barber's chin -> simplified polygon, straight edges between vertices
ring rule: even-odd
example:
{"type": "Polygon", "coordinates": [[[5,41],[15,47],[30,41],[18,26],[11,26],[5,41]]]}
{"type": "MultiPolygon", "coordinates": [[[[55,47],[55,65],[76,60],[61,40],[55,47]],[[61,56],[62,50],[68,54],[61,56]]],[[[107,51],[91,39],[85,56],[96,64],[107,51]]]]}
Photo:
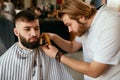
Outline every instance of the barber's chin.
{"type": "Polygon", "coordinates": [[[82,32],[81,34],[77,34],[78,37],[80,37],[84,35],[82,32]]]}

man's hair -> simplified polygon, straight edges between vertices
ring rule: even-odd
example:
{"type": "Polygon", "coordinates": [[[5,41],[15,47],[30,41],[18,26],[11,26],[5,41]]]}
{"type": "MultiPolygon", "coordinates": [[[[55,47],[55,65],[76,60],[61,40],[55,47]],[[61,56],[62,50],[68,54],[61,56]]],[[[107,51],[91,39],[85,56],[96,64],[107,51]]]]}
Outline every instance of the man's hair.
{"type": "Polygon", "coordinates": [[[30,22],[34,20],[39,18],[34,14],[34,13],[27,10],[24,10],[20,12],[15,16],[15,24],[17,21],[30,22]]]}
{"type": "Polygon", "coordinates": [[[87,19],[91,18],[96,12],[96,8],[90,5],[89,5],[81,0],[67,0],[61,7],[61,9],[58,14],[58,17],[61,19],[62,18],[64,14],[66,14],[72,19],[79,20],[77,19],[81,16],[83,16],[87,19]]]}

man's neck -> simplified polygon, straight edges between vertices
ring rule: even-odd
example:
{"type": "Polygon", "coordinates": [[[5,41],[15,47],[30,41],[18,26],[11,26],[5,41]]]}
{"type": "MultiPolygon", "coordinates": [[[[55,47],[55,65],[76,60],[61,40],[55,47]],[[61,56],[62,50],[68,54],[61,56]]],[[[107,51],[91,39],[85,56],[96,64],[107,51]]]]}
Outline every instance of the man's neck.
{"type": "Polygon", "coordinates": [[[30,49],[25,47],[20,43],[22,42],[19,42],[19,46],[23,49],[28,50],[33,50],[35,49],[30,49]]]}

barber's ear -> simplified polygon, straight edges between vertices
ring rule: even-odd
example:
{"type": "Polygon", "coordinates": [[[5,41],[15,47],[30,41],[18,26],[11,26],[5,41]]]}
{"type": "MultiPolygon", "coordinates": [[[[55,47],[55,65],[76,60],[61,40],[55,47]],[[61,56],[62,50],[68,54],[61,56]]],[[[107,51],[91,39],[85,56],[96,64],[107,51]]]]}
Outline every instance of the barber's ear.
{"type": "Polygon", "coordinates": [[[18,36],[18,32],[17,28],[14,28],[14,33],[17,37],[18,36]]]}
{"type": "Polygon", "coordinates": [[[79,19],[79,20],[81,23],[85,23],[86,21],[85,17],[84,16],[80,16],[79,19]]]}

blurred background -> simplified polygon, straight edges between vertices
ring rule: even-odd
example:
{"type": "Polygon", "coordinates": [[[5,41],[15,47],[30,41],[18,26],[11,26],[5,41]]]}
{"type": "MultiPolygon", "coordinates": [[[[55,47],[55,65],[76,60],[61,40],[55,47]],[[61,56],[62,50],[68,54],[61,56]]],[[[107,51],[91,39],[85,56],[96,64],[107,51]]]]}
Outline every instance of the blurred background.
{"type": "MultiPolygon", "coordinates": [[[[21,11],[22,10],[28,10],[33,12],[39,17],[40,25],[40,30],[41,30],[40,34],[44,32],[50,32],[58,34],[58,35],[67,40],[68,40],[72,41],[75,37],[74,33],[71,32],[71,33],[68,32],[68,28],[63,24],[63,22],[57,19],[57,16],[60,9],[60,6],[67,0],[0,0],[0,56],[13,44],[16,42],[17,42],[17,38],[14,34],[13,32],[14,24],[14,19],[15,15],[21,11]]],[[[120,0],[82,0],[84,1],[88,4],[95,6],[98,11],[100,7],[105,4],[106,5],[112,9],[119,11],[120,11],[120,0]]],[[[74,54],[69,54],[61,49],[54,43],[52,41],[52,44],[59,48],[62,51],[66,54],[66,55],[79,60],[82,60],[82,50],[80,50],[74,54]]],[[[75,80],[83,80],[83,75],[67,67],[66,67],[70,72],[73,76],[75,80]]]]}
{"type": "MultiPolygon", "coordinates": [[[[69,33],[67,27],[65,27],[65,26],[62,21],[61,21],[57,19],[58,13],[60,9],[60,6],[67,0],[0,0],[0,42],[3,46],[3,47],[1,46],[0,50],[3,50],[0,53],[1,56],[2,54],[2,53],[6,51],[5,49],[8,49],[11,45],[17,41],[17,37],[14,35],[13,31],[14,25],[14,21],[15,15],[21,11],[22,10],[28,10],[35,13],[39,18],[40,22],[40,27],[41,31],[40,33],[46,32],[50,32],[58,34],[58,35],[67,40],[73,40],[75,37],[74,33],[69,33]],[[4,50],[3,48],[4,47],[4,50]]],[[[89,4],[95,6],[97,10],[101,5],[108,3],[107,2],[106,0],[105,0],[82,0],[89,4]]],[[[53,45],[57,46],[57,45],[52,42],[53,44],[53,45]]]]}

